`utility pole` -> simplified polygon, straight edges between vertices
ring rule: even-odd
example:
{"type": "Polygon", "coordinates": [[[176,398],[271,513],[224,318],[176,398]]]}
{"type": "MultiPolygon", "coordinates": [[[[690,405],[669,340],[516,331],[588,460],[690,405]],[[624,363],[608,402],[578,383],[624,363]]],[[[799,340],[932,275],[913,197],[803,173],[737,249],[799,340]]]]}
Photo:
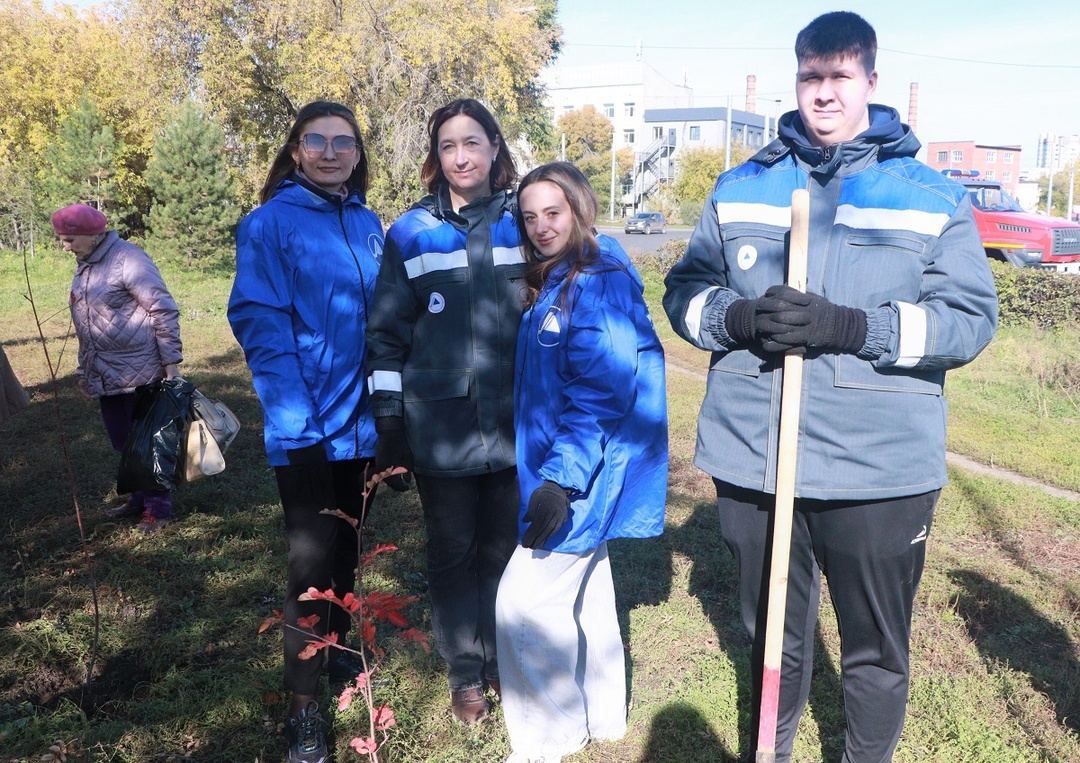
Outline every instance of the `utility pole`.
{"type": "Polygon", "coordinates": [[[1073,221],[1073,207],[1074,197],[1075,177],[1077,161],[1074,158],[1070,171],[1070,180],[1068,196],[1068,203],[1066,211],[1066,218],[1073,221]]]}
{"type": "Polygon", "coordinates": [[[614,212],[615,206],[616,176],[616,152],[615,133],[613,128],[611,151],[610,193],[609,214],[609,219],[615,221],[615,216],[614,212]]]}
{"type": "Polygon", "coordinates": [[[1057,147],[1056,143],[1048,148],[1048,180],[1047,203],[1046,214],[1053,217],[1052,208],[1052,200],[1053,178],[1056,160],[1057,147]]]}
{"type": "Polygon", "coordinates": [[[727,103],[725,125],[725,171],[729,170],[731,163],[730,159],[731,153],[731,130],[732,108],[732,98],[729,94],[727,97],[727,103]]]}
{"type": "Polygon", "coordinates": [[[1054,169],[1052,161],[1049,168],[1048,181],[1047,202],[1046,213],[1048,216],[1052,216],[1052,199],[1053,179],[1054,169]]]}

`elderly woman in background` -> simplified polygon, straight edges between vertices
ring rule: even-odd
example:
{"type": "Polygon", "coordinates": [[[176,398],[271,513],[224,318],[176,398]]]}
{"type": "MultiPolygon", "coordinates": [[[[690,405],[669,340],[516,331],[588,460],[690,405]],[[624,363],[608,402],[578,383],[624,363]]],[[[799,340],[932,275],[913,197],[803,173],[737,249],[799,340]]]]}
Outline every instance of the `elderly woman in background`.
{"type": "MultiPolygon", "coordinates": [[[[69,302],[79,345],[77,372],[82,393],[99,401],[103,422],[114,449],[122,450],[132,425],[136,388],[161,379],[179,377],[178,365],[182,360],[178,308],[153,261],[143,249],[120,238],[116,231],[106,231],[107,219],[99,210],[84,204],[72,204],[53,213],[51,222],[66,251],[75,255],[76,265],[69,302]]],[[[172,502],[168,491],[134,491],[125,502],[104,512],[111,518],[142,516],[136,528],[145,534],[161,530],[172,520],[172,502]]]]}

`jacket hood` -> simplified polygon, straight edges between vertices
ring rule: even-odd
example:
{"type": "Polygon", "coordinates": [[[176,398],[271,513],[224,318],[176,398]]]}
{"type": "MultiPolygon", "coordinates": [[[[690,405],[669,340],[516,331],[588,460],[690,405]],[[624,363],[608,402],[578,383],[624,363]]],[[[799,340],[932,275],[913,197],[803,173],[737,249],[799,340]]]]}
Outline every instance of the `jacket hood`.
{"type": "Polygon", "coordinates": [[[909,126],[902,123],[899,114],[894,108],[878,104],[869,104],[870,127],[851,140],[823,148],[814,146],[807,137],[807,132],[798,110],[785,113],[778,122],[778,138],[752,159],[767,164],[773,164],[791,151],[810,167],[820,167],[843,157],[848,161],[868,153],[876,153],[878,161],[896,157],[914,157],[921,145],[909,126]]]}
{"type": "Polygon", "coordinates": [[[496,192],[490,196],[478,199],[464,206],[458,211],[454,211],[450,198],[448,186],[444,183],[436,193],[426,195],[412,205],[411,209],[422,210],[439,220],[448,222],[462,229],[467,229],[469,224],[467,215],[474,210],[482,209],[487,210],[494,204],[502,211],[514,212],[515,195],[513,191],[505,190],[496,192]]]}
{"type": "MultiPolygon", "coordinates": [[[[603,234],[596,234],[597,248],[592,261],[582,271],[586,273],[598,274],[616,270],[625,271],[639,287],[644,288],[643,282],[637,271],[632,267],[628,256],[615,239],[603,234]]],[[[569,274],[573,258],[567,258],[551,269],[548,275],[548,284],[558,283],[569,274]]]]}
{"type": "Polygon", "coordinates": [[[315,208],[324,208],[328,205],[339,207],[344,204],[356,202],[366,205],[365,195],[354,189],[350,189],[349,195],[343,200],[338,195],[329,193],[297,174],[293,173],[278,183],[271,199],[276,199],[280,196],[286,203],[315,208]]]}

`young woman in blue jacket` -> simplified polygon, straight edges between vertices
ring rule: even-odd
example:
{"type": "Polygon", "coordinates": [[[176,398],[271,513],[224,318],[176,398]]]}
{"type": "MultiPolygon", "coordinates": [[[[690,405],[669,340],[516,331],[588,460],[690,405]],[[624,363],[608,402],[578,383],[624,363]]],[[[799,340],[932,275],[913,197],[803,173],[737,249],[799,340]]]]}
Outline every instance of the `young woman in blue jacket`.
{"type": "MultiPolygon", "coordinates": [[[[317,633],[337,632],[341,644],[351,621],[339,607],[297,600],[311,586],[343,595],[353,590],[359,546],[353,529],[341,519],[320,513],[323,508],[338,508],[362,520],[362,493],[375,450],[376,434],[363,376],[366,324],[383,248],[382,225],[365,205],[367,162],[359,127],[352,111],[337,103],[321,101],[304,105],[272,165],[260,196],[261,205],[244,218],[237,233],[237,271],[227,311],[233,331],[244,351],[264,413],[264,439],[269,462],[275,470],[288,541],[288,569],[284,616],[285,685],[293,693],[286,726],[290,763],[322,763],[328,756],[322,719],[315,700],[323,660],[298,658],[310,636],[297,628],[297,620],[318,614],[317,633]]],[[[332,681],[350,679],[359,670],[350,653],[332,648],[326,660],[332,681]]]]}
{"type": "Polygon", "coordinates": [[[528,306],[519,328],[515,369],[515,426],[521,496],[520,543],[507,566],[498,591],[496,617],[504,715],[513,750],[510,763],[560,760],[594,739],[620,739],[626,728],[625,664],[607,548],[608,539],[653,537],[663,531],[667,473],[667,425],[663,351],[643,298],[643,282],[617,242],[593,232],[598,203],[585,177],[569,162],[544,165],[525,176],[519,188],[519,219],[526,238],[528,306]]]}

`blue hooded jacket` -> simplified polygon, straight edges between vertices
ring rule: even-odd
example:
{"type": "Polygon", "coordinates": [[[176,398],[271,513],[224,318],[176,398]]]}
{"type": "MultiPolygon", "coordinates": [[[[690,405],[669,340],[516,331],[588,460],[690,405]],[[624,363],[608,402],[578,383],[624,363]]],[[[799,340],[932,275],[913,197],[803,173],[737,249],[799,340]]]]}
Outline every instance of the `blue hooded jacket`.
{"type": "Polygon", "coordinates": [[[599,261],[580,274],[563,300],[563,284],[569,269],[564,265],[554,269],[535,305],[523,315],[517,341],[515,387],[515,430],[522,506],[519,518],[519,538],[527,525],[521,519],[533,491],[547,479],[569,489],[571,496],[569,520],[548,541],[546,549],[559,552],[585,552],[614,537],[654,537],[663,531],[668,461],[667,421],[663,351],[644,301],[642,280],[616,241],[601,235],[599,261]]]}
{"type": "Polygon", "coordinates": [[[796,486],[797,497],[821,500],[872,500],[917,495],[946,485],[945,444],[946,425],[945,372],[973,360],[991,340],[996,329],[997,301],[993,277],[980,240],[966,189],[913,158],[921,145],[893,108],[870,104],[868,129],[853,139],[825,147],[811,146],[797,111],[780,118],[780,138],[745,163],[720,176],[683,257],[667,274],[664,306],[675,332],[694,345],[712,352],[709,376],[699,418],[695,464],[713,477],[736,486],[767,493],[775,492],[783,356],[740,344],[726,332],[726,311],[735,300],[760,298],[770,286],[785,282],[792,191],[805,188],[810,194],[807,290],[838,304],[863,310],[867,319],[866,341],[856,355],[809,350],[804,356],[796,486]]]}
{"type": "Polygon", "coordinates": [[[324,443],[329,461],[373,456],[376,437],[364,379],[365,329],[383,249],[383,229],[376,215],[365,206],[363,197],[355,193],[342,200],[302,184],[295,177],[281,181],[273,198],[244,217],[237,232],[237,270],[227,312],[234,334],[243,348],[264,413],[264,437],[269,462],[273,467],[288,464],[286,451],[324,443]]]}

